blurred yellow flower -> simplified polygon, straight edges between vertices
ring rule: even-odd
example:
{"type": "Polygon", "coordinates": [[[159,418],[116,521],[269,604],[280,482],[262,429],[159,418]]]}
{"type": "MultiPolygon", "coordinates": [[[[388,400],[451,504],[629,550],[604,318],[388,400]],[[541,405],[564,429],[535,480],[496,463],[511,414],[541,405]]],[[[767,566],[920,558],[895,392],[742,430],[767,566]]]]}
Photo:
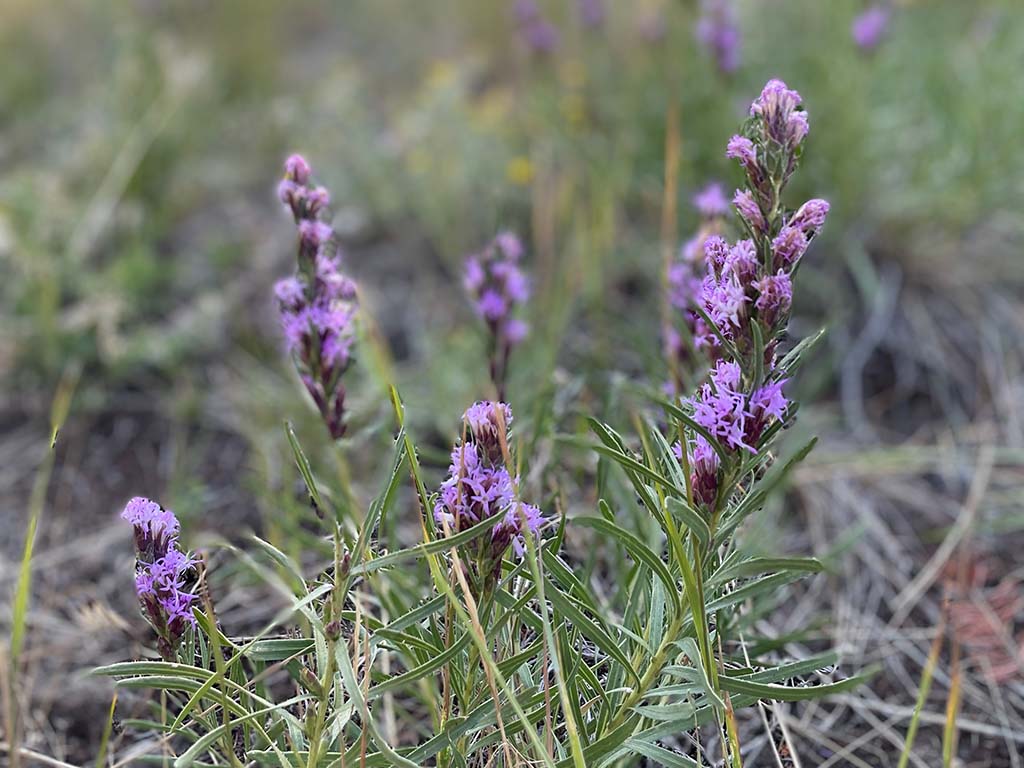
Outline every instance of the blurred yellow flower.
{"type": "Polygon", "coordinates": [[[526,186],[532,181],[534,172],[533,166],[531,161],[527,156],[519,155],[509,160],[506,166],[506,178],[513,184],[520,186],[526,186]]]}
{"type": "Polygon", "coordinates": [[[407,165],[410,171],[415,174],[425,174],[431,169],[431,158],[428,152],[419,147],[409,152],[407,156],[407,165]]]}
{"type": "Polygon", "coordinates": [[[437,60],[432,63],[425,82],[428,90],[439,90],[449,86],[455,81],[457,72],[456,68],[452,62],[448,60],[437,60]]]}
{"type": "Polygon", "coordinates": [[[476,101],[474,114],[481,125],[490,128],[496,127],[504,123],[511,113],[514,104],[512,90],[506,87],[493,87],[486,90],[482,96],[476,101]]]}
{"type": "Polygon", "coordinates": [[[578,93],[568,93],[560,100],[560,109],[570,129],[574,131],[578,131],[585,126],[587,114],[586,104],[582,95],[578,93]]]}

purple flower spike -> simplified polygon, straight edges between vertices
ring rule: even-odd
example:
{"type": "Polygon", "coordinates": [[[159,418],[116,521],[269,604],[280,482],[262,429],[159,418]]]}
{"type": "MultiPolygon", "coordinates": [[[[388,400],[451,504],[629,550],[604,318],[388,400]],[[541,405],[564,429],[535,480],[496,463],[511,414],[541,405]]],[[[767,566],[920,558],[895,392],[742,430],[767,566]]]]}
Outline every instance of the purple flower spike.
{"type": "Polygon", "coordinates": [[[463,275],[463,286],[473,301],[476,312],[486,323],[490,338],[490,364],[491,376],[498,392],[499,400],[504,398],[507,365],[512,348],[525,338],[528,326],[515,316],[516,310],[528,301],[530,294],[529,280],[519,264],[524,252],[521,240],[512,232],[501,232],[479,253],[466,258],[463,275]]]}
{"type": "Polygon", "coordinates": [[[468,432],[467,441],[454,447],[446,480],[441,485],[434,508],[434,518],[442,532],[457,533],[489,519],[500,517],[500,521],[491,529],[488,540],[470,542],[464,545],[466,565],[471,569],[472,583],[479,594],[487,594],[494,588],[500,575],[502,558],[510,545],[518,558],[524,555],[527,536],[538,537],[546,521],[539,508],[522,502],[517,496],[518,479],[511,476],[505,461],[508,442],[507,431],[513,417],[509,405],[499,402],[484,401],[476,403],[465,412],[463,419],[468,432]]]}
{"type": "Polygon", "coordinates": [[[136,558],[135,588],[144,616],[158,634],[158,647],[165,660],[172,660],[179,641],[188,627],[196,625],[191,606],[200,599],[193,590],[196,582],[196,561],[178,548],[179,522],[172,512],[145,497],[135,497],[129,501],[121,514],[122,519],[132,524],[135,536],[136,558]]]}
{"type": "Polygon", "coordinates": [[[330,202],[330,194],[325,188],[311,185],[312,172],[308,163],[299,155],[293,155],[285,162],[285,178],[279,188],[281,198],[292,212],[299,234],[297,274],[276,282],[275,289],[284,336],[301,379],[319,411],[332,438],[339,439],[346,431],[344,401],[346,391],[340,378],[350,365],[356,334],[357,290],[354,282],[341,272],[332,226],[322,219],[330,202]]]}

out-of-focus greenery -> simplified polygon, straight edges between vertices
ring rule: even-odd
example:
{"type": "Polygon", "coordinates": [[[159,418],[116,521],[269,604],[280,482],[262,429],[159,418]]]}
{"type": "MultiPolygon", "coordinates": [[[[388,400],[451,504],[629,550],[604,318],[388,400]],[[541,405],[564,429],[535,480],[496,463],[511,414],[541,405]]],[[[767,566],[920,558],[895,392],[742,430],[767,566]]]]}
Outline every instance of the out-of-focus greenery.
{"type": "MultiPolygon", "coordinates": [[[[292,6],[260,0],[203,5],[114,2],[45,5],[6,3],[0,95],[7,107],[0,155],[0,249],[4,272],[0,369],[21,387],[52,380],[69,359],[81,360],[107,382],[132,378],[140,369],[171,372],[241,343],[272,359],[278,352],[266,288],[274,272],[288,269],[288,233],[271,194],[282,156],[292,147],[308,152],[336,196],[339,228],[355,242],[382,240],[403,252],[385,271],[370,263],[351,265],[370,293],[384,291],[399,271],[415,278],[403,284],[435,324],[410,341],[418,365],[440,359],[437,338],[473,356],[455,276],[463,254],[506,225],[532,235],[531,264],[538,278],[537,321],[553,345],[544,355],[565,357],[563,333],[570,316],[584,319],[568,357],[603,364],[629,348],[619,368],[644,367],[657,354],[656,301],[632,302],[657,290],[666,106],[679,99],[681,141],[679,239],[696,224],[687,199],[712,177],[735,183],[738,173],[724,158],[722,140],[766,77],[779,76],[800,90],[813,109],[810,156],[794,194],[828,197],[834,213],[812,263],[818,302],[804,301],[810,313],[842,312],[835,281],[861,246],[931,277],[1021,279],[1018,260],[1024,148],[1016,139],[1024,108],[1016,62],[1024,55],[1024,17],[1016,3],[909,2],[896,5],[890,31],[875,52],[862,52],[852,43],[848,23],[863,5],[849,0],[739,3],[744,40],[742,68],[724,77],[693,39],[694,3],[608,3],[609,18],[600,29],[584,28],[569,0],[540,4],[562,33],[554,55],[531,55],[518,36],[510,3],[449,0],[427,4],[386,1],[292,6]],[[961,239],[989,232],[997,246],[958,260],[961,239]],[[629,312],[628,327],[601,319],[629,312]],[[249,330],[254,315],[263,322],[255,337],[249,330]],[[664,35],[649,34],[661,18],[664,35]]],[[[440,371],[427,379],[439,394],[451,390],[440,371]]]]}

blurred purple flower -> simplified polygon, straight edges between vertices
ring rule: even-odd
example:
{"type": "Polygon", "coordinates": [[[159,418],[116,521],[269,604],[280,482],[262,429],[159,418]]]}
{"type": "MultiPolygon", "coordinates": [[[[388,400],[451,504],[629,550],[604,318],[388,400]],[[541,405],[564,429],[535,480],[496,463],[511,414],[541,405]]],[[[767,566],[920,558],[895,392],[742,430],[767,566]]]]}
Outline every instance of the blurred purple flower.
{"type": "Polygon", "coordinates": [[[864,51],[869,51],[878,46],[887,31],[890,18],[890,10],[882,4],[873,4],[854,19],[851,25],[851,35],[856,45],[864,51]]]}
{"type": "Polygon", "coordinates": [[[723,217],[728,213],[729,202],[725,195],[722,185],[717,182],[711,182],[696,194],[693,198],[693,203],[701,217],[707,219],[723,217]]]}
{"type": "Polygon", "coordinates": [[[529,280],[519,265],[524,250],[521,240],[512,232],[501,232],[480,252],[466,258],[463,275],[463,286],[473,301],[476,312],[486,323],[491,338],[490,349],[490,364],[491,376],[498,391],[498,398],[503,400],[508,360],[512,347],[524,340],[528,326],[515,316],[516,310],[528,301],[530,294],[529,280]]]}

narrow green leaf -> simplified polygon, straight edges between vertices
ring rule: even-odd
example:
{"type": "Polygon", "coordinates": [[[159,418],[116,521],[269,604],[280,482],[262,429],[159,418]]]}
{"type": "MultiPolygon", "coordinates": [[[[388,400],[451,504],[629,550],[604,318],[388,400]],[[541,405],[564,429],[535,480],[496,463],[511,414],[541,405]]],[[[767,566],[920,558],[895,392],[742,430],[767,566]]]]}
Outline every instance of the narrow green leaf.
{"type": "Polygon", "coordinates": [[[697,538],[702,548],[706,550],[711,539],[711,533],[709,525],[701,514],[687,503],[684,498],[669,496],[666,500],[669,512],[682,521],[697,538]]]}
{"type": "Polygon", "coordinates": [[[591,517],[576,517],[572,519],[573,524],[593,529],[615,538],[636,558],[648,566],[663,583],[676,611],[681,608],[678,595],[678,587],[662,559],[633,534],[626,530],[609,522],[603,518],[591,517]]]}
{"type": "Polygon", "coordinates": [[[629,676],[639,685],[640,679],[623,652],[616,642],[596,623],[584,614],[570,597],[563,593],[554,583],[549,580],[550,590],[547,594],[548,598],[558,611],[565,615],[585,636],[596,644],[599,648],[618,662],[629,676]]]}

